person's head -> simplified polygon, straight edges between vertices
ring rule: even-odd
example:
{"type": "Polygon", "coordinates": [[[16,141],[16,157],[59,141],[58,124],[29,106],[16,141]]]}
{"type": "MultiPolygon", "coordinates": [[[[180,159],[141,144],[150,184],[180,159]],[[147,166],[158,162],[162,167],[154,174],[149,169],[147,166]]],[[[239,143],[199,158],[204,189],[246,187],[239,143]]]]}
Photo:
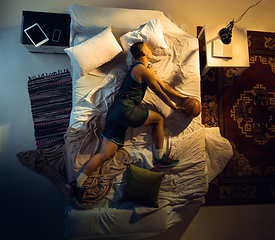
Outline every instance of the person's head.
{"type": "Polygon", "coordinates": [[[135,43],[131,46],[130,51],[132,55],[135,58],[133,59],[137,59],[141,57],[145,56],[149,59],[153,58],[152,53],[150,49],[147,45],[146,43],[142,42],[137,42],[135,43]]]}

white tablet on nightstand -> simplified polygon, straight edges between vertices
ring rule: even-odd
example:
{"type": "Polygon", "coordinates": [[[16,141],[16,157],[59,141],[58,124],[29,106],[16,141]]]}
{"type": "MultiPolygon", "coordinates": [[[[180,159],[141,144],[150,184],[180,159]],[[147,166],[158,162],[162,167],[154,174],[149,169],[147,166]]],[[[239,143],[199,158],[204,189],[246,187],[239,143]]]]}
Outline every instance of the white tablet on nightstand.
{"type": "Polygon", "coordinates": [[[25,29],[24,31],[36,48],[40,46],[49,40],[49,39],[45,33],[43,31],[40,26],[36,23],[31,26],[25,29]]]}

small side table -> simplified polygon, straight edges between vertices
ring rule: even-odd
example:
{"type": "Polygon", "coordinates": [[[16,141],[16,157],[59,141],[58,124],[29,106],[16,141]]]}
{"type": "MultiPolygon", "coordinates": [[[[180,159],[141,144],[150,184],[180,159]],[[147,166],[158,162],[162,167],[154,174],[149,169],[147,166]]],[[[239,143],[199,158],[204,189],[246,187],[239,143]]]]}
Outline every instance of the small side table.
{"type": "Polygon", "coordinates": [[[70,15],[68,14],[52,13],[44,12],[26,11],[22,11],[22,16],[21,37],[20,42],[32,53],[48,53],[65,54],[64,49],[69,46],[70,28],[70,15]],[[39,47],[35,47],[23,30],[36,23],[38,23],[50,40],[39,47]],[[53,41],[52,36],[56,30],[60,32],[60,35],[58,41],[53,41]]]}
{"type": "Polygon", "coordinates": [[[206,53],[204,57],[201,62],[205,63],[201,70],[201,75],[204,76],[211,67],[231,67],[238,68],[236,75],[239,75],[250,66],[249,57],[248,44],[247,35],[247,31],[245,27],[237,25],[233,27],[231,43],[230,44],[232,48],[232,58],[218,57],[214,56],[213,51],[213,41],[219,40],[219,31],[226,26],[225,25],[219,24],[206,24],[203,28],[199,34],[198,39],[205,42],[205,49],[206,53]]]}

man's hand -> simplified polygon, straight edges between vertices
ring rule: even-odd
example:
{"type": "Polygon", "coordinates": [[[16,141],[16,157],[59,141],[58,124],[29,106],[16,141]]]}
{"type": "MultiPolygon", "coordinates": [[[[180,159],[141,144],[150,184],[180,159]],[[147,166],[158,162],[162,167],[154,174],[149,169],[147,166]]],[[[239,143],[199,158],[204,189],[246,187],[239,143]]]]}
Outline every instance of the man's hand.
{"type": "Polygon", "coordinates": [[[184,113],[185,108],[181,107],[177,107],[177,109],[175,111],[182,116],[186,117],[187,118],[191,118],[185,114],[184,113]]]}

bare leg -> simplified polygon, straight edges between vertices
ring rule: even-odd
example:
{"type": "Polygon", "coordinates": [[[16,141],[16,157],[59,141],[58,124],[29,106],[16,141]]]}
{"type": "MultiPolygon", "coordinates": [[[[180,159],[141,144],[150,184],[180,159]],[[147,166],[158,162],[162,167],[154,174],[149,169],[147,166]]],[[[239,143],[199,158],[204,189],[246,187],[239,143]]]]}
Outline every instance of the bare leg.
{"type": "Polygon", "coordinates": [[[149,110],[149,116],[147,120],[144,125],[151,125],[153,126],[153,130],[152,135],[154,144],[156,149],[161,149],[163,148],[164,136],[164,126],[163,119],[161,115],[153,111],[149,110]]]}
{"type": "Polygon", "coordinates": [[[155,154],[159,156],[154,158],[153,165],[156,167],[172,167],[178,164],[180,162],[177,160],[175,160],[165,155],[162,155],[163,151],[164,133],[164,124],[163,119],[161,115],[153,111],[149,111],[149,116],[147,120],[144,125],[153,125],[153,134],[152,132],[153,139],[155,146],[155,154]]]}
{"type": "Polygon", "coordinates": [[[86,176],[90,176],[101,164],[109,158],[118,150],[118,145],[113,142],[105,138],[103,138],[103,140],[100,152],[88,160],[84,167],[83,171],[82,171],[86,176]]]}

